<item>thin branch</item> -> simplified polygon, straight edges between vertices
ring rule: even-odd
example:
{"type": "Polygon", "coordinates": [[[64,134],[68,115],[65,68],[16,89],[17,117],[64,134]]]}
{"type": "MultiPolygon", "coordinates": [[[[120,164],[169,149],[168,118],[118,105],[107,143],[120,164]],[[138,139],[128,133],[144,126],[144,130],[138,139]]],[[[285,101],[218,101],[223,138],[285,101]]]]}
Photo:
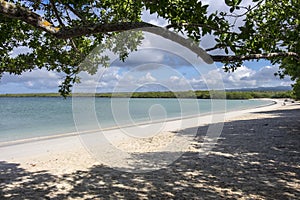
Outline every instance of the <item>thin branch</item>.
{"type": "Polygon", "coordinates": [[[60,17],[57,9],[55,5],[55,1],[54,3],[53,0],[50,0],[51,5],[54,11],[56,17],[59,23],[62,27],[66,27],[65,26],[60,17]]]}
{"type": "Polygon", "coordinates": [[[205,49],[205,51],[208,51],[206,52],[211,51],[218,49],[219,49],[222,47],[218,44],[213,47],[205,49]]]}
{"type": "Polygon", "coordinates": [[[72,45],[76,52],[80,53],[72,37],[70,40],[72,45]]]}
{"type": "Polygon", "coordinates": [[[63,4],[73,13],[80,19],[85,22],[86,22],[85,18],[71,6],[68,4],[63,4]]]}
{"type": "MultiPolygon", "coordinates": [[[[57,9],[55,5],[55,1],[54,3],[53,0],[50,0],[51,5],[54,11],[55,15],[58,20],[60,25],[63,27],[65,27],[65,26],[60,17],[57,9]]],[[[74,38],[70,38],[71,45],[72,45],[75,50],[75,51],[79,53],[79,51],[73,39],[74,38]]]]}
{"type": "Polygon", "coordinates": [[[173,28],[176,27],[187,27],[191,26],[195,27],[199,27],[204,28],[202,27],[208,28],[212,30],[226,33],[233,33],[231,32],[230,32],[223,30],[219,29],[221,28],[211,26],[211,25],[199,23],[180,23],[176,24],[170,24],[164,27],[167,29],[173,28]]]}
{"type": "Polygon", "coordinates": [[[285,57],[287,56],[297,58],[295,59],[300,60],[300,57],[298,53],[292,52],[279,52],[275,53],[270,53],[258,54],[240,55],[228,55],[230,56],[224,55],[211,55],[213,61],[217,62],[221,62],[240,61],[248,60],[263,59],[270,59],[276,57],[285,57]]]}
{"type": "MultiPolygon", "coordinates": [[[[228,47],[229,48],[231,46],[226,45],[217,44],[213,47],[205,49],[205,51],[210,52],[208,51],[212,51],[218,49],[223,49],[228,47]]],[[[233,47],[238,48],[242,48],[245,46],[237,45],[231,45],[232,48],[233,47]]],[[[248,49],[246,50],[251,51],[251,49],[248,49]]]]}
{"type": "Polygon", "coordinates": [[[241,14],[230,14],[225,16],[230,17],[232,17],[237,18],[242,17],[246,15],[257,7],[262,3],[264,2],[262,1],[259,2],[254,6],[250,8],[245,7],[241,6],[238,7],[247,9],[247,11],[241,14]]]}
{"type": "Polygon", "coordinates": [[[70,22],[71,20],[72,22],[72,20],[70,16],[69,12],[66,6],[67,5],[64,5],[66,12],[66,16],[70,22]]]}

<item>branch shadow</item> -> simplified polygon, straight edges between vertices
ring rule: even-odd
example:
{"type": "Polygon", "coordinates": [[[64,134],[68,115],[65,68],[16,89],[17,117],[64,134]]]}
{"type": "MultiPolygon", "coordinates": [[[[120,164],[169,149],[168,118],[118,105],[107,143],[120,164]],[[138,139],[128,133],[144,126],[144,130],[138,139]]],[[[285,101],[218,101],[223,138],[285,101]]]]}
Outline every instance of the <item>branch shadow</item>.
{"type": "MultiPolygon", "coordinates": [[[[130,173],[116,170],[103,165],[94,166],[86,171],[78,171],[60,176],[51,174],[46,171],[28,172],[15,163],[0,162],[0,199],[16,199],[23,197],[33,199],[44,198],[59,199],[68,198],[91,199],[188,199],[238,199],[243,197],[250,199],[297,199],[300,195],[300,109],[293,110],[278,110],[259,113],[269,116],[263,119],[254,119],[238,120],[225,123],[221,137],[215,148],[210,151],[207,156],[200,158],[198,152],[186,152],[177,160],[165,168],[145,173],[130,173]]],[[[182,131],[198,131],[194,147],[199,147],[207,130],[207,126],[182,131]]],[[[154,156],[149,153],[136,154],[133,158],[141,162],[146,161],[145,157],[154,156]]],[[[157,154],[167,154],[172,157],[173,152],[157,152],[157,154]]]]}
{"type": "Polygon", "coordinates": [[[46,171],[30,172],[23,169],[18,164],[14,163],[8,163],[4,161],[0,161],[0,199],[24,199],[26,198],[35,199],[39,197],[45,197],[52,192],[57,191],[55,184],[58,179],[46,171]]]}

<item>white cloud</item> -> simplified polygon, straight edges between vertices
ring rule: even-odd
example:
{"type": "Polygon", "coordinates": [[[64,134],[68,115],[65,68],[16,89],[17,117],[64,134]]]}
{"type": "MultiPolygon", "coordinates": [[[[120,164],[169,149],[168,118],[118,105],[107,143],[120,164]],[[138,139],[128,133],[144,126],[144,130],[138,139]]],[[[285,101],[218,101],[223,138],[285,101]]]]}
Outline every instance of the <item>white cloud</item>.
{"type": "MultiPolygon", "coordinates": [[[[221,76],[226,89],[257,87],[288,86],[293,83],[288,77],[282,80],[272,74],[278,70],[278,66],[267,66],[263,67],[257,71],[245,66],[242,66],[232,73],[226,73],[220,68],[208,72],[199,76],[186,76],[179,73],[175,75],[172,70],[166,70],[164,71],[160,68],[141,71],[130,71],[117,67],[113,67],[105,69],[101,69],[99,71],[96,75],[91,76],[86,73],[81,73],[81,83],[75,87],[87,92],[93,91],[97,88],[97,92],[127,91],[134,91],[138,88],[144,88],[144,90],[160,90],[164,87],[173,91],[180,90],[188,90],[192,88],[196,90],[206,89],[211,86],[216,87],[221,87],[222,82],[216,77],[221,76]],[[102,70],[105,72],[100,76],[102,70]]],[[[49,72],[45,70],[33,70],[35,71],[25,73],[21,76],[4,75],[0,83],[0,93],[17,93],[25,91],[24,88],[30,89],[30,92],[40,92],[57,91],[61,80],[61,76],[54,72],[49,72]]]]}
{"type": "Polygon", "coordinates": [[[219,70],[221,73],[224,80],[225,87],[241,87],[243,84],[243,87],[253,87],[256,85],[256,81],[258,81],[253,79],[249,77],[251,77],[255,76],[255,71],[251,69],[244,66],[242,66],[234,72],[232,73],[228,73],[222,72],[222,69],[219,70]]]}
{"type": "Polygon", "coordinates": [[[152,76],[150,72],[147,72],[145,76],[141,77],[139,80],[140,83],[151,82],[155,82],[157,79],[152,76]]]}
{"type": "Polygon", "coordinates": [[[145,64],[150,63],[162,63],[164,60],[166,56],[162,51],[156,49],[152,49],[150,48],[148,49],[141,49],[137,51],[133,52],[131,52],[125,60],[125,62],[120,61],[119,59],[115,60],[112,64],[113,67],[135,67],[140,65],[144,65],[140,67],[151,67],[149,66],[145,66],[145,64]]]}
{"type": "Polygon", "coordinates": [[[167,21],[164,19],[160,17],[158,17],[157,13],[150,14],[150,11],[148,10],[144,10],[142,13],[142,20],[147,22],[158,26],[162,26],[162,27],[167,25],[167,21]]]}
{"type": "Polygon", "coordinates": [[[4,87],[9,86],[7,85],[17,84],[24,88],[37,90],[48,89],[54,89],[58,90],[58,87],[60,83],[61,85],[62,76],[55,72],[51,71],[50,72],[44,69],[40,69],[42,70],[34,70],[30,72],[25,72],[21,75],[14,75],[4,74],[1,80],[0,81],[1,86],[4,87]]]}
{"type": "Polygon", "coordinates": [[[177,76],[171,76],[170,79],[171,82],[175,82],[179,80],[179,77],[177,76]]]}
{"type": "Polygon", "coordinates": [[[75,85],[73,92],[94,92],[95,89],[98,88],[103,92],[110,92],[116,83],[119,82],[120,76],[119,71],[120,67],[111,67],[107,68],[99,68],[96,74],[92,75],[91,75],[86,72],[81,72],[79,75],[80,79],[80,83],[75,85]]]}
{"type": "Polygon", "coordinates": [[[232,73],[225,73],[222,69],[218,69],[218,70],[222,75],[223,81],[226,89],[227,88],[233,88],[266,87],[270,87],[283,85],[287,86],[292,84],[293,83],[288,76],[285,79],[281,80],[277,77],[274,76],[274,73],[278,71],[278,67],[276,66],[267,66],[263,67],[257,71],[245,66],[242,66],[232,73]]]}

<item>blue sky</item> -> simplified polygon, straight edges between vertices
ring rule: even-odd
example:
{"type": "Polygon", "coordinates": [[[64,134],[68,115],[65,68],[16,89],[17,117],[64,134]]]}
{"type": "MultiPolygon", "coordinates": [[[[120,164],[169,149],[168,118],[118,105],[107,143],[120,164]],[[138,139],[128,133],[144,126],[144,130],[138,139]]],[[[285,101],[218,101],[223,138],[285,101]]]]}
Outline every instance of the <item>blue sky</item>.
{"type": "MultiPolygon", "coordinates": [[[[262,60],[258,62],[245,62],[243,66],[233,73],[225,73],[222,68],[224,66],[220,63],[208,65],[200,59],[196,66],[187,60],[188,55],[180,52],[179,47],[174,44],[157,37],[150,34],[146,37],[140,50],[130,55],[124,64],[115,60],[108,69],[99,68],[99,72],[95,75],[91,76],[85,73],[80,74],[82,84],[75,87],[75,90],[91,90],[96,89],[97,92],[127,91],[188,90],[201,90],[214,87],[221,87],[220,82],[225,89],[244,88],[282,86],[288,86],[292,83],[287,76],[283,81],[273,75],[278,70],[278,66],[271,65],[268,61],[262,60]]],[[[58,85],[62,82],[63,75],[53,72],[49,72],[45,70],[35,70],[31,72],[27,72],[20,76],[16,76],[5,74],[0,81],[0,93],[33,93],[54,92],[58,92],[58,85]]],[[[143,15],[143,20],[161,26],[165,26],[168,22],[160,18],[145,11],[143,15]]],[[[212,37],[205,37],[200,45],[201,47],[206,48],[211,47],[214,41],[212,37]]],[[[219,10],[226,9],[222,1],[216,1],[211,9],[217,9],[219,10]]],[[[18,49],[19,52],[26,51],[26,49],[18,49]]],[[[217,51],[211,53],[223,53],[217,51]]],[[[18,52],[13,52],[13,54],[17,54],[18,52]]]]}

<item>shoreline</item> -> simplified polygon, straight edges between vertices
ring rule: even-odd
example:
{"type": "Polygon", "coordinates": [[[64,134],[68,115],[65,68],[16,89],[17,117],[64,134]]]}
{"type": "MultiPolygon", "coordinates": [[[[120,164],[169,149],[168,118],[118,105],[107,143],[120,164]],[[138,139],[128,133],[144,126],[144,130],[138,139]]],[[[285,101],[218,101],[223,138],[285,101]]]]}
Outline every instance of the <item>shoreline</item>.
{"type": "MultiPolygon", "coordinates": [[[[93,152],[85,146],[85,140],[99,142],[97,137],[105,137],[105,142],[109,141],[114,146],[119,146],[123,147],[124,145],[123,141],[127,141],[127,144],[136,145],[136,140],[123,133],[125,132],[127,127],[128,132],[132,131],[131,128],[135,128],[136,126],[124,127],[125,130],[119,128],[103,131],[88,132],[81,135],[77,133],[74,133],[70,135],[60,135],[59,137],[43,138],[44,139],[38,138],[37,139],[19,143],[3,145],[0,148],[1,153],[0,160],[16,161],[26,165],[36,159],[39,162],[44,163],[48,157],[66,158],[72,154],[77,154],[87,158],[86,163],[81,163],[81,167],[78,169],[85,169],[86,167],[95,163],[99,163],[99,160],[94,158],[93,152]]],[[[193,129],[214,123],[215,124],[222,123],[233,120],[237,118],[242,118],[244,116],[254,112],[259,112],[269,110],[275,110],[283,106],[279,103],[284,100],[277,100],[278,103],[267,106],[242,110],[216,114],[215,116],[215,121],[212,122],[212,115],[207,115],[177,120],[169,121],[163,125],[163,127],[157,137],[162,137],[163,134],[178,133],[183,130],[193,129]]],[[[70,171],[77,169],[77,167],[74,168],[74,163],[68,163],[63,167],[68,168],[68,164],[71,164],[70,171]]],[[[188,131],[191,136],[195,138],[196,132],[195,131],[188,131]]],[[[57,163],[50,168],[54,168],[58,164],[61,168],[60,163],[57,163]]],[[[151,123],[152,127],[160,123],[151,123]]],[[[136,138],[145,139],[145,137],[134,137],[136,138]]],[[[174,137],[175,134],[171,134],[170,137],[174,137]]],[[[59,169],[57,173],[63,173],[59,169]]],[[[106,151],[105,147],[102,151],[106,151]]],[[[44,168],[42,164],[40,168],[44,168]]],[[[144,129],[143,125],[140,126],[144,129]]],[[[116,162],[115,166],[118,166],[116,162]]]]}
{"type": "MultiPolygon", "coordinates": [[[[125,165],[114,156],[114,166],[109,165],[94,158],[83,145],[79,137],[60,138],[29,143],[0,147],[0,199],[12,198],[21,196],[28,199],[43,198],[65,199],[78,197],[82,199],[118,199],[122,198],[131,199],[198,199],[202,197],[206,199],[296,199],[300,192],[300,156],[300,147],[298,143],[300,139],[300,102],[282,104],[280,101],[270,106],[244,110],[226,115],[221,135],[217,139],[217,144],[203,157],[198,156],[208,127],[204,120],[210,121],[209,117],[203,117],[199,126],[182,130],[177,130],[173,127],[177,123],[169,122],[171,128],[166,126],[161,135],[156,136],[150,141],[145,138],[137,141],[129,140],[124,140],[117,142],[117,148],[131,152],[135,155],[127,161],[134,165],[133,157],[139,162],[145,162],[149,156],[160,156],[166,154],[172,157],[176,156],[179,149],[163,152],[160,148],[173,139],[174,134],[196,134],[190,147],[183,152],[182,156],[166,167],[146,173],[128,173],[117,168],[125,165]],[[167,132],[173,128],[174,132],[167,132]]],[[[181,143],[175,143],[180,147],[181,143]]],[[[164,158],[159,160],[165,162],[164,158]]]]}
{"type": "MultiPolygon", "coordinates": [[[[134,124],[126,125],[115,126],[104,128],[97,129],[78,132],[78,131],[75,132],[63,133],[52,135],[43,136],[28,138],[14,140],[10,141],[0,142],[0,148],[3,147],[16,145],[35,142],[54,139],[65,138],[77,136],[84,134],[90,134],[98,132],[101,132],[112,131],[125,128],[129,128],[137,126],[142,126],[161,123],[163,122],[165,123],[182,120],[203,117],[212,116],[211,112],[207,112],[207,113],[177,117],[172,117],[165,119],[167,120],[162,119],[151,121],[139,122],[134,124]]],[[[224,112],[216,112],[212,114],[217,115],[221,115],[219,114],[229,115],[232,113],[242,111],[250,110],[260,108],[262,108],[274,105],[283,100],[283,99],[258,98],[256,99],[248,99],[248,100],[252,101],[260,100],[271,101],[271,103],[266,105],[256,106],[252,108],[244,108],[237,110],[233,110],[227,111],[227,110],[226,106],[224,112]]],[[[239,101],[239,99],[236,100],[239,101]]]]}

